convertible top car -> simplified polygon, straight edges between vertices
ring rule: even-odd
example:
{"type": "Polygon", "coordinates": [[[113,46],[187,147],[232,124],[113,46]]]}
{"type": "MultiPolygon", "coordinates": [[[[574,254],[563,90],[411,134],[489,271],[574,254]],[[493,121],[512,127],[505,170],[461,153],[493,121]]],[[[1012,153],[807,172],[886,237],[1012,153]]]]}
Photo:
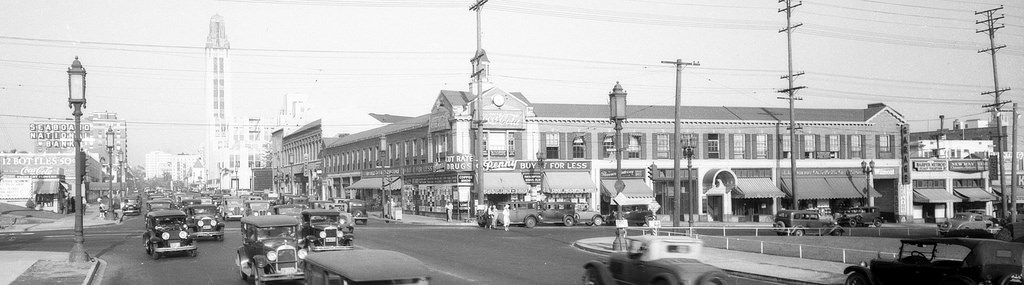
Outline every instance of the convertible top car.
{"type": "Polygon", "coordinates": [[[876,258],[867,263],[848,267],[843,271],[847,276],[846,284],[854,285],[891,284],[1022,284],[1022,257],[1024,257],[1024,244],[985,239],[961,238],[902,239],[899,252],[895,259],[876,258]]]}
{"type": "Polygon", "coordinates": [[[304,267],[306,285],[347,284],[429,284],[430,277],[428,268],[420,261],[402,253],[384,250],[367,250],[331,251],[308,255],[305,260],[304,267]]]}
{"type": "Polygon", "coordinates": [[[583,284],[687,284],[728,284],[727,275],[720,269],[711,265],[702,263],[699,259],[703,245],[701,240],[683,236],[646,236],[626,237],[628,245],[627,252],[613,253],[609,256],[609,262],[593,261],[584,264],[583,284]]]}

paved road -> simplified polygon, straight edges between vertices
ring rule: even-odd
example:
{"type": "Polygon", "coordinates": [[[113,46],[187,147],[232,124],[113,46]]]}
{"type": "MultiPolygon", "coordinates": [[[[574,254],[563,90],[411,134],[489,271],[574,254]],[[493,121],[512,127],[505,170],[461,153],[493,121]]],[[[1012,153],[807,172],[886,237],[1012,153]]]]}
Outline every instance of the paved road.
{"type": "MultiPolygon", "coordinates": [[[[429,226],[400,224],[386,224],[371,220],[370,225],[357,227],[357,247],[394,250],[408,254],[425,262],[434,271],[432,283],[439,284],[578,284],[584,262],[602,257],[571,247],[574,241],[588,237],[608,236],[610,228],[543,226],[532,229],[516,227],[507,232],[470,227],[429,226]]],[[[86,252],[109,262],[101,284],[247,284],[239,279],[234,261],[235,248],[242,242],[238,232],[238,222],[229,222],[224,241],[201,241],[198,257],[174,256],[153,260],[144,253],[141,242],[142,222],[140,218],[134,218],[121,225],[115,225],[87,230],[86,252]]],[[[71,230],[4,236],[8,239],[0,245],[0,250],[27,250],[58,251],[70,248],[72,240],[71,230]]],[[[773,283],[734,277],[732,284],[769,284],[773,283]]]]}

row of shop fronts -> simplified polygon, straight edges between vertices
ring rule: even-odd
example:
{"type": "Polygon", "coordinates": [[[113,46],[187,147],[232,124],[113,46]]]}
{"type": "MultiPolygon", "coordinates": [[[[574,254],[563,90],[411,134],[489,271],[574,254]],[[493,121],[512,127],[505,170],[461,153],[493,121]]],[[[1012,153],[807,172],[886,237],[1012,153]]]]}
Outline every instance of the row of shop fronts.
{"type": "MultiPolygon", "coordinates": [[[[2,153],[0,157],[0,202],[24,207],[31,200],[37,209],[58,212],[63,212],[75,190],[76,176],[75,158],[73,154],[47,153],[2,153]]],[[[85,174],[86,179],[82,185],[84,198],[88,201],[94,201],[101,197],[112,197],[115,191],[123,189],[120,183],[103,182],[103,166],[92,156],[86,154],[85,165],[88,169],[85,174]]]]}

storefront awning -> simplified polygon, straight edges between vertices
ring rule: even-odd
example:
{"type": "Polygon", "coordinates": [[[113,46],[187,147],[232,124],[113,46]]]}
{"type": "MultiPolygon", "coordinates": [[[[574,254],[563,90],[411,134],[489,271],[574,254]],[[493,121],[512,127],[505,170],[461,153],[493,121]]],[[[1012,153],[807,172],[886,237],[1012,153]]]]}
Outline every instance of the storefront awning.
{"type": "Polygon", "coordinates": [[[948,192],[944,189],[914,189],[914,203],[935,203],[958,202],[964,201],[948,192]]]}
{"type": "MultiPolygon", "coordinates": [[[[653,189],[652,189],[646,185],[642,179],[623,179],[625,186],[622,192],[623,195],[628,198],[648,198],[653,199],[654,197],[653,189]]],[[[617,195],[615,188],[615,180],[602,180],[602,194],[609,197],[616,197],[617,195]]]]}
{"type": "Polygon", "coordinates": [[[981,188],[954,188],[955,194],[960,197],[967,200],[967,202],[975,202],[994,201],[999,199],[997,197],[985,191],[981,188]]]}
{"type": "Polygon", "coordinates": [[[588,172],[548,172],[544,174],[542,192],[551,193],[589,193],[597,190],[597,188],[588,172]]]}
{"type": "MultiPolygon", "coordinates": [[[[382,189],[382,178],[378,177],[367,177],[359,180],[344,189],[351,190],[378,190],[382,189]]],[[[403,183],[402,179],[398,178],[398,179],[391,183],[385,186],[385,189],[390,190],[396,190],[400,189],[403,183]]]]}
{"type": "MultiPolygon", "coordinates": [[[[853,179],[846,177],[826,177],[825,179],[831,187],[845,196],[849,196],[849,198],[865,198],[864,189],[867,189],[867,182],[859,179],[853,179]]],[[[872,197],[881,197],[880,194],[872,189],[872,197]]]]}
{"type": "Polygon", "coordinates": [[[39,194],[57,194],[60,186],[59,181],[55,180],[36,180],[33,184],[33,193],[38,195],[39,194]]]}
{"type": "MultiPolygon", "coordinates": [[[[866,180],[858,179],[855,178],[850,180],[854,186],[854,187],[859,193],[863,193],[863,189],[869,188],[866,180]]],[[[871,195],[873,197],[882,197],[882,195],[875,189],[870,189],[871,195]]]]}
{"type": "Polygon", "coordinates": [[[723,196],[728,192],[728,188],[724,186],[719,186],[708,189],[709,190],[705,192],[705,195],[710,196],[723,196]]]}
{"type": "Polygon", "coordinates": [[[786,194],[781,191],[769,178],[737,178],[736,185],[734,189],[733,196],[735,198],[749,199],[762,198],[767,198],[786,197],[786,194]]]}
{"type": "MultiPolygon", "coordinates": [[[[1018,186],[1016,199],[1017,203],[1024,203],[1024,189],[1018,186]]],[[[999,186],[993,186],[995,187],[991,187],[992,193],[999,199],[998,197],[1004,197],[1004,196],[1000,190],[999,186]]],[[[1009,197],[1011,193],[1011,186],[1007,186],[1006,188],[1007,194],[1006,192],[1005,196],[1009,197]]]]}
{"type": "MultiPolygon", "coordinates": [[[[863,198],[863,195],[853,190],[852,186],[839,188],[834,187],[823,177],[797,177],[797,195],[800,200],[827,199],[840,199],[863,198]]],[[[782,178],[783,185],[788,194],[792,195],[790,179],[782,178]]]]}
{"type": "Polygon", "coordinates": [[[483,188],[485,194],[524,194],[529,192],[530,187],[523,178],[522,173],[518,172],[491,172],[487,173],[484,173],[483,188]]]}

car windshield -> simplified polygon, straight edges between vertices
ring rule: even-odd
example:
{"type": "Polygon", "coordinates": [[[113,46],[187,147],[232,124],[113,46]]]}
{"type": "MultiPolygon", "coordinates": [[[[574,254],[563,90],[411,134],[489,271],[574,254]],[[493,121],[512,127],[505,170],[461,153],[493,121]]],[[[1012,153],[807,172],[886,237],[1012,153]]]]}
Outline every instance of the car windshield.
{"type": "Polygon", "coordinates": [[[953,219],[958,220],[967,220],[969,219],[969,215],[963,214],[956,214],[953,218],[953,219]]]}
{"type": "Polygon", "coordinates": [[[902,246],[901,256],[904,258],[914,255],[922,256],[926,258],[930,261],[945,260],[963,261],[970,254],[971,250],[965,246],[952,244],[913,244],[907,243],[902,246]]]}
{"type": "Polygon", "coordinates": [[[250,208],[253,210],[261,211],[264,210],[268,210],[270,206],[269,203],[250,203],[250,208]]]}
{"type": "Polygon", "coordinates": [[[329,216],[321,215],[312,215],[309,219],[310,223],[318,224],[319,223],[331,223],[331,224],[340,222],[339,221],[339,216],[327,215],[329,216]]]}
{"type": "Polygon", "coordinates": [[[197,208],[193,208],[193,213],[196,214],[212,214],[216,213],[216,208],[198,207],[197,208]]]}
{"type": "Polygon", "coordinates": [[[295,228],[292,226],[284,226],[280,227],[275,227],[257,228],[257,238],[261,240],[269,238],[284,238],[293,237],[295,233],[295,228]]]}
{"type": "Polygon", "coordinates": [[[168,209],[170,208],[170,204],[168,203],[151,203],[150,206],[153,209],[168,209]]]}
{"type": "Polygon", "coordinates": [[[277,214],[284,215],[297,215],[301,213],[303,209],[300,207],[281,207],[277,208],[277,214]]]}
{"type": "Polygon", "coordinates": [[[576,204],[575,206],[575,210],[578,211],[588,211],[590,207],[589,206],[588,204],[576,204]]]}
{"type": "Polygon", "coordinates": [[[155,222],[157,227],[177,227],[181,226],[185,224],[185,217],[156,217],[155,222]]]}
{"type": "Polygon", "coordinates": [[[342,278],[337,274],[332,273],[328,273],[327,280],[329,285],[340,285],[344,284],[349,285],[425,285],[430,283],[427,279],[423,278],[402,279],[388,280],[378,280],[358,282],[348,281],[342,282],[342,278]]]}

